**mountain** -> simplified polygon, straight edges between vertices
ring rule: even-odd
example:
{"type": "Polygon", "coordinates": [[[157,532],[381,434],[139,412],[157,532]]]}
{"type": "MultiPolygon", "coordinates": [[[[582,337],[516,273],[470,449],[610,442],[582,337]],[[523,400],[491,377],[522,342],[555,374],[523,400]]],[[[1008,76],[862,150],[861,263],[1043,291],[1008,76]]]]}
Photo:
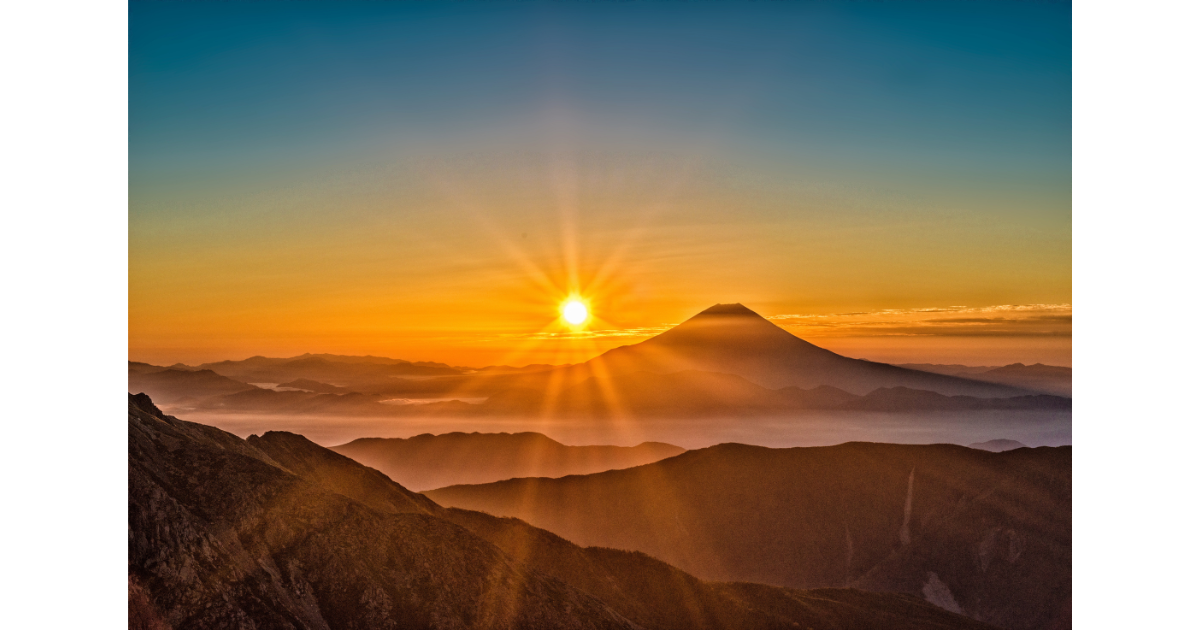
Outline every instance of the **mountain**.
{"type": "Polygon", "coordinates": [[[607,446],[566,446],[540,433],[456,433],[437,435],[425,434],[406,439],[363,438],[330,449],[380,471],[409,489],[422,490],[460,484],[475,484],[520,477],[559,477],[572,474],[585,474],[635,466],[661,460],[684,452],[683,448],[663,443],[647,442],[631,447],[607,446]]]}
{"type": "Polygon", "coordinates": [[[897,365],[898,367],[953,376],[966,376],[968,377],[995,369],[999,366],[970,366],[959,364],[939,364],[917,363],[903,363],[897,365]]]}
{"type": "Polygon", "coordinates": [[[641,419],[666,418],[784,416],[802,414],[811,410],[897,413],[999,410],[1008,411],[1071,411],[1071,399],[1047,395],[1031,395],[996,398],[952,396],[901,387],[881,388],[860,397],[832,387],[767,389],[736,375],[696,371],[668,374],[637,372],[605,378],[594,377],[555,390],[546,385],[513,387],[499,391],[480,402],[467,402],[459,399],[429,398],[408,404],[387,404],[392,397],[382,394],[363,394],[352,390],[301,379],[279,385],[274,389],[247,389],[228,394],[183,399],[189,410],[291,415],[398,416],[519,417],[552,413],[572,417],[641,419]]]}
{"type": "Polygon", "coordinates": [[[348,388],[334,386],[309,379],[297,379],[292,381],[278,384],[277,388],[290,388],[317,393],[336,394],[357,393],[348,388]]]}
{"type": "MultiPolygon", "coordinates": [[[[996,409],[1003,410],[1068,410],[1070,403],[1046,397],[1029,398],[1047,390],[1047,373],[1067,369],[1065,392],[1069,392],[1069,368],[1015,365],[961,376],[941,374],[844,357],[800,339],[740,304],[717,304],[665,332],[640,343],[612,349],[587,362],[566,366],[534,365],[518,368],[495,366],[476,370],[422,362],[416,363],[372,356],[358,357],[307,354],[289,358],[262,357],[170,368],[178,372],[210,371],[242,383],[298,389],[319,394],[361,394],[376,400],[403,399],[460,402],[444,409],[437,406],[403,409],[322,399],[317,405],[299,404],[299,397],[226,396],[224,400],[205,400],[197,407],[235,411],[282,413],[362,413],[387,416],[432,413],[617,416],[737,415],[819,409],[911,411],[996,409]],[[931,392],[946,397],[972,397],[950,400],[906,394],[913,391],[931,392]],[[849,395],[873,397],[868,401],[853,401],[849,395]],[[997,403],[996,399],[1015,399],[1009,403],[997,403]]],[[[189,404],[215,395],[210,391],[187,392],[189,404]]],[[[163,391],[171,404],[183,393],[163,391]]],[[[951,367],[975,370],[964,366],[921,366],[932,370],[951,367]]]]}
{"type": "Polygon", "coordinates": [[[462,374],[462,370],[438,363],[414,362],[370,356],[360,357],[320,354],[306,354],[288,358],[272,358],[257,356],[240,361],[225,361],[201,364],[197,369],[206,369],[231,378],[251,383],[280,383],[301,379],[308,379],[339,386],[349,385],[365,381],[393,379],[397,377],[427,377],[462,374]]]}
{"type": "MultiPolygon", "coordinates": [[[[401,405],[384,403],[393,397],[377,393],[367,394],[302,378],[281,384],[272,390],[248,387],[223,395],[204,388],[188,389],[183,382],[166,400],[191,410],[294,415],[406,416],[520,416],[554,414],[579,417],[656,418],[786,416],[813,410],[856,412],[862,411],[899,413],[997,410],[1012,411],[1070,411],[1071,399],[1047,395],[1029,395],[998,398],[951,396],[903,387],[881,388],[860,397],[827,385],[805,390],[794,386],[771,390],[736,375],[692,370],[670,374],[647,372],[623,373],[607,377],[590,377],[580,382],[555,388],[543,381],[502,389],[482,401],[468,402],[454,398],[425,398],[423,402],[401,405]]],[[[176,374],[191,374],[192,381],[202,382],[201,374],[212,378],[212,371],[182,372],[171,370],[176,374]]],[[[131,386],[145,383],[131,376],[131,386]]]]}
{"type": "Polygon", "coordinates": [[[130,374],[138,373],[160,372],[169,368],[158,366],[140,362],[128,361],[128,370],[130,374]]]}
{"type": "Polygon", "coordinates": [[[964,395],[982,397],[1006,397],[1031,393],[1020,389],[958,377],[934,374],[863,360],[844,357],[800,339],[740,304],[719,304],[658,335],[640,343],[613,349],[590,361],[567,369],[581,374],[602,376],[643,371],[665,374],[691,370],[735,374],[766,388],[829,386],[861,395],[882,387],[903,387],[932,391],[946,395],[964,395]]]}
{"type": "Polygon", "coordinates": [[[1057,395],[1070,396],[1072,391],[1072,367],[1049,366],[1038,363],[1027,365],[1020,363],[1015,363],[977,374],[974,378],[991,382],[1010,385],[1057,395]]]}
{"type": "Polygon", "coordinates": [[[1039,363],[1029,365],[1015,363],[1001,367],[930,364],[903,364],[899,366],[921,371],[964,377],[981,381],[1023,388],[1031,391],[1070,397],[1072,393],[1072,367],[1050,366],[1039,363]]]}
{"type": "MultiPolygon", "coordinates": [[[[140,617],[174,628],[257,627],[343,628],[356,627],[523,627],[630,628],[634,626],[597,600],[553,580],[516,568],[498,549],[461,528],[431,515],[437,506],[417,500],[392,502],[392,510],[381,510],[322,487],[285,468],[264,451],[227,433],[150,413],[144,401],[130,404],[129,485],[129,582],[145,592],[145,598],[131,604],[140,617]]],[[[408,497],[396,487],[389,494],[408,497]]]]}
{"type": "Polygon", "coordinates": [[[131,391],[147,392],[152,396],[165,402],[178,402],[259,389],[252,385],[222,376],[210,370],[187,371],[167,368],[160,371],[144,371],[131,365],[128,384],[131,391]]]}
{"type": "Polygon", "coordinates": [[[1005,439],[993,439],[985,442],[973,443],[969,445],[969,448],[984,450],[994,452],[1002,452],[1022,448],[1029,448],[1024,444],[1015,440],[1005,439]]]}
{"type": "Polygon", "coordinates": [[[933,392],[910,389],[905,387],[879,388],[862,397],[841,405],[839,409],[852,410],[894,412],[917,411],[1017,410],[1071,410],[1072,404],[1071,399],[1049,395],[1032,395],[985,399],[966,396],[946,396],[933,392]]]}
{"type": "Polygon", "coordinates": [[[707,583],[643,554],[606,549],[585,549],[520,521],[443,507],[396,484],[383,475],[294,434],[273,432],[243,440],[217,429],[166,416],[143,394],[129,396],[129,628],[528,628],[610,628],[746,630],[865,628],[986,630],[989,626],[904,595],[835,588],[809,592],[761,585],[707,583]]]}
{"type": "Polygon", "coordinates": [[[849,587],[909,593],[1006,629],[1025,630],[1051,628],[1069,621],[1071,582],[1071,447],[1023,449],[998,454],[945,444],[927,446],[850,443],[832,447],[779,449],[726,444],[689,452],[663,461],[629,469],[557,479],[519,479],[474,486],[456,486],[424,493],[440,504],[518,518],[580,544],[641,551],[705,579],[758,582],[798,588],[849,587]]]}
{"type": "Polygon", "coordinates": [[[879,388],[861,397],[827,385],[806,389],[793,386],[770,390],[735,374],[690,370],[666,374],[642,371],[590,377],[581,382],[556,389],[524,387],[505,390],[488,398],[480,410],[493,413],[536,414],[551,410],[555,413],[576,416],[675,417],[785,415],[811,410],[895,412],[1000,410],[1071,410],[1071,399],[1047,395],[1028,395],[997,398],[981,398],[969,396],[948,396],[931,391],[897,387],[879,388]]]}

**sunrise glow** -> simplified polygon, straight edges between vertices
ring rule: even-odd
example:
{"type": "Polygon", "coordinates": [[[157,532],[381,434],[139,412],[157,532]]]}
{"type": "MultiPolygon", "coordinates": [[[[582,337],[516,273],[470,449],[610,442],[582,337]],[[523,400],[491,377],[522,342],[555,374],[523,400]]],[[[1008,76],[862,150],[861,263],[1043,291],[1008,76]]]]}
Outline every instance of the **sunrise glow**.
{"type": "Polygon", "coordinates": [[[562,317],[565,321],[574,326],[578,326],[582,324],[587,320],[589,315],[587,306],[581,301],[577,299],[571,299],[564,303],[561,309],[562,317]]]}

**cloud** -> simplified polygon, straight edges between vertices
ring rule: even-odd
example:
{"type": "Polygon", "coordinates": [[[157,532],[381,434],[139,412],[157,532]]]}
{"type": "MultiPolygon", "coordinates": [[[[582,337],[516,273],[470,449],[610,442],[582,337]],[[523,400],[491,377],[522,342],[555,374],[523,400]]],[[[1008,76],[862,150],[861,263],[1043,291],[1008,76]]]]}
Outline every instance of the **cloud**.
{"type": "MultiPolygon", "coordinates": [[[[769,320],[802,338],[841,337],[1072,337],[1072,304],[1031,304],[975,307],[958,306],[878,310],[828,314],[786,314],[765,316],[769,320]]],[[[573,331],[500,334],[496,338],[552,341],[567,341],[617,339],[641,340],[669,330],[673,325],[573,331]]]]}
{"type": "Polygon", "coordinates": [[[549,332],[527,333],[519,333],[502,335],[498,337],[511,338],[555,340],[573,340],[632,337],[641,338],[653,336],[664,332],[673,326],[667,325],[663,326],[592,330],[549,332]]]}
{"type": "Polygon", "coordinates": [[[885,336],[909,336],[1070,337],[1072,333],[1072,304],[1026,304],[1022,305],[997,305],[981,307],[956,306],[900,309],[883,309],[875,311],[827,314],[787,314],[766,316],[773,322],[801,337],[846,336],[862,337],[885,336]]]}

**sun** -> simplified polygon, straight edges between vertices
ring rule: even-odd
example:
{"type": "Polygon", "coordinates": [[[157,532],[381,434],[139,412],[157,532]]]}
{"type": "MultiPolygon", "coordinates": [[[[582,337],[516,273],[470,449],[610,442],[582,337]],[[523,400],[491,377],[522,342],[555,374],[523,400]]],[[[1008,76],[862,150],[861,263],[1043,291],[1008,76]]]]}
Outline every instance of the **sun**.
{"type": "Polygon", "coordinates": [[[562,318],[571,325],[577,326],[585,322],[589,315],[587,306],[581,300],[575,299],[570,299],[561,306],[561,310],[562,318]]]}

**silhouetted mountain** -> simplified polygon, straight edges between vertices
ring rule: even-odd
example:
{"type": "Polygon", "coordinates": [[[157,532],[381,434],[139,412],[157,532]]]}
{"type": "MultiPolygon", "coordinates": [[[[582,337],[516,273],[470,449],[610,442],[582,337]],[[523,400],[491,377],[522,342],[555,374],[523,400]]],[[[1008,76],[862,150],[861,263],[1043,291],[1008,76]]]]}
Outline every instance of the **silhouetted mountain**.
{"type": "Polygon", "coordinates": [[[955,376],[971,376],[995,369],[999,366],[970,366],[959,364],[940,364],[918,363],[901,363],[896,366],[926,372],[955,376]]]}
{"type": "Polygon", "coordinates": [[[1057,395],[1071,396],[1072,388],[1072,367],[1049,366],[1038,363],[1031,365],[1025,365],[1021,363],[1014,363],[982,373],[973,377],[982,380],[1010,385],[1057,395]]]}
{"type": "MultiPolygon", "coordinates": [[[[247,384],[280,383],[319,393],[360,393],[378,399],[485,400],[485,404],[471,408],[460,403],[441,409],[435,406],[401,410],[362,406],[355,413],[394,415],[456,411],[479,415],[496,414],[670,415],[779,413],[807,409],[861,409],[907,411],[980,409],[1066,410],[1070,404],[1048,398],[1028,398],[1005,405],[988,399],[1026,397],[1056,387],[1046,379],[1066,377],[1059,388],[1069,392],[1069,368],[1018,365],[970,374],[970,379],[844,357],[804,341],[739,304],[713,306],[668,331],[638,344],[616,348],[584,363],[570,366],[529,365],[523,368],[496,366],[474,370],[424,362],[415,363],[384,358],[307,354],[285,359],[261,357],[205,364],[188,370],[207,369],[247,384]],[[971,396],[979,401],[882,394],[880,390],[933,392],[945,396],[971,396]],[[853,401],[848,394],[874,397],[869,401],[853,401]],[[1029,383],[1030,390],[1000,383],[1029,383]]],[[[296,408],[296,398],[258,397],[247,411],[313,413],[296,408]]],[[[236,410],[241,399],[203,401],[202,408],[236,410]]],[[[193,391],[188,398],[199,400],[211,394],[193,391]]],[[[964,366],[921,366],[932,370],[951,367],[975,370],[964,366]]],[[[321,401],[340,408],[347,402],[321,401]]]]}
{"type": "Polygon", "coordinates": [[[615,348],[588,362],[569,369],[592,377],[643,371],[665,374],[691,370],[736,374],[767,388],[794,386],[806,389],[824,385],[861,395],[882,387],[901,386],[952,395],[966,395],[984,397],[1005,397],[1030,393],[1019,389],[955,377],[932,374],[864,360],[847,358],[816,346],[793,335],[740,304],[719,304],[652,338],[637,344],[615,348]]]}
{"type": "Polygon", "coordinates": [[[801,588],[844,586],[909,593],[1011,630],[1042,629],[1069,620],[1071,584],[1071,447],[1024,449],[997,454],[951,445],[920,446],[850,443],[835,447],[778,449],[729,444],[689,452],[655,463],[623,470],[557,479],[520,479],[475,486],[458,486],[427,492],[437,503],[523,519],[580,544],[642,551],[705,579],[749,581],[801,588]]]}
{"type": "Polygon", "coordinates": [[[987,629],[985,625],[906,596],[837,589],[808,592],[751,584],[709,584],[642,554],[603,549],[584,549],[519,521],[441,507],[389,480],[386,476],[292,434],[273,432],[243,440],[214,428],[178,420],[163,413],[142,393],[129,398],[129,607],[131,628],[537,628],[756,629],[810,628],[987,629]]]}
{"type": "Polygon", "coordinates": [[[682,453],[684,449],[673,445],[650,442],[631,447],[607,446],[566,446],[542,434],[528,433],[451,433],[439,435],[425,434],[406,439],[364,438],[330,449],[384,473],[393,480],[411,489],[424,490],[459,484],[475,484],[520,477],[559,477],[570,474],[585,474],[646,464],[682,453]]]}
{"type": "Polygon", "coordinates": [[[164,402],[175,402],[192,398],[203,398],[259,389],[254,386],[222,376],[210,370],[189,371],[173,369],[164,369],[160,371],[136,371],[131,367],[128,386],[131,391],[143,391],[164,402]]]}
{"type": "Polygon", "coordinates": [[[947,396],[934,392],[901,387],[881,388],[860,397],[830,386],[803,389],[793,386],[776,390],[765,388],[737,375],[690,370],[669,374],[646,372],[618,373],[612,376],[589,378],[580,383],[557,389],[514,388],[491,396],[482,407],[490,412],[535,413],[550,409],[559,414],[590,416],[690,417],[701,416],[740,416],[786,414],[807,410],[874,411],[885,412],[995,410],[1071,410],[1071,399],[1045,395],[1031,395],[1000,398],[981,398],[966,396],[947,396]]]}
{"type": "Polygon", "coordinates": [[[555,393],[531,388],[508,388],[480,403],[457,400],[429,399],[403,404],[388,403],[389,397],[378,394],[362,394],[343,388],[324,387],[350,393],[340,394],[317,393],[307,388],[323,385],[296,381],[282,385],[280,390],[258,388],[200,399],[194,397],[174,399],[175,404],[190,410],[295,415],[350,415],[384,417],[411,416],[460,416],[465,417],[518,416],[547,413],[584,417],[671,418],[715,416],[743,417],[793,415],[815,410],[851,412],[861,411],[907,413],[927,411],[1070,411],[1071,399],[1045,395],[985,399],[963,396],[950,396],[899,387],[876,390],[865,396],[856,396],[831,387],[766,389],[733,375],[699,372],[669,374],[637,373],[609,379],[590,379],[555,393]],[[290,388],[306,384],[304,391],[290,388]]]}
{"type": "Polygon", "coordinates": [[[995,452],[1002,452],[1022,448],[1028,448],[1025,444],[1011,439],[993,439],[985,442],[973,443],[968,446],[971,448],[995,452]]]}
{"type": "Polygon", "coordinates": [[[258,356],[240,361],[225,361],[203,364],[198,368],[211,370],[217,373],[249,383],[279,383],[302,379],[309,379],[339,386],[375,379],[385,379],[407,376],[423,377],[462,374],[461,370],[441,364],[419,363],[370,356],[362,357],[305,354],[296,357],[286,358],[270,358],[258,356]]]}
{"type": "Polygon", "coordinates": [[[878,389],[862,397],[842,405],[840,409],[893,412],[914,411],[1017,410],[1069,410],[1073,407],[1070,399],[1051,395],[1033,395],[985,399],[966,396],[946,396],[933,392],[917,390],[901,387],[878,389]]]}
{"type": "Polygon", "coordinates": [[[811,410],[893,412],[1005,410],[1014,411],[1070,411],[1071,399],[1045,395],[1032,395],[1003,398],[950,397],[932,392],[899,387],[879,389],[860,397],[826,385],[809,389],[790,387],[774,390],[759,386],[738,375],[693,371],[666,374],[647,372],[622,373],[611,377],[594,377],[562,388],[510,387],[493,394],[481,403],[432,398],[425,402],[401,405],[383,403],[391,398],[383,394],[364,394],[301,378],[278,386],[306,391],[254,389],[200,399],[196,396],[187,399],[189,409],[272,414],[398,416],[424,415],[505,416],[552,413],[569,416],[650,418],[667,417],[790,415],[811,410]]]}
{"type": "Polygon", "coordinates": [[[140,362],[128,361],[128,370],[130,374],[139,373],[144,373],[164,371],[169,368],[140,362]]]}
{"type": "Polygon", "coordinates": [[[276,388],[293,388],[318,393],[336,394],[357,393],[349,388],[339,387],[316,381],[309,379],[296,379],[296,380],[284,383],[280,383],[276,388]]]}
{"type": "Polygon", "coordinates": [[[562,367],[561,365],[541,364],[530,364],[522,367],[518,367],[505,365],[494,366],[488,366],[474,370],[474,372],[483,373],[511,373],[534,372],[541,372],[562,367]]]}
{"type": "Polygon", "coordinates": [[[1003,367],[926,364],[903,364],[899,366],[916,370],[964,377],[972,379],[1023,388],[1032,391],[1070,397],[1072,393],[1072,368],[1039,364],[1027,365],[1020,363],[1014,363],[1003,367]]]}
{"type": "Polygon", "coordinates": [[[465,415],[479,412],[478,406],[456,401],[442,401],[419,405],[391,405],[382,403],[385,397],[354,392],[343,394],[329,394],[304,391],[280,391],[264,389],[254,389],[221,396],[215,396],[190,403],[190,408],[208,411],[223,411],[249,413],[306,415],[339,415],[388,416],[411,415],[415,413],[434,414],[448,414],[459,413],[465,415]]]}

